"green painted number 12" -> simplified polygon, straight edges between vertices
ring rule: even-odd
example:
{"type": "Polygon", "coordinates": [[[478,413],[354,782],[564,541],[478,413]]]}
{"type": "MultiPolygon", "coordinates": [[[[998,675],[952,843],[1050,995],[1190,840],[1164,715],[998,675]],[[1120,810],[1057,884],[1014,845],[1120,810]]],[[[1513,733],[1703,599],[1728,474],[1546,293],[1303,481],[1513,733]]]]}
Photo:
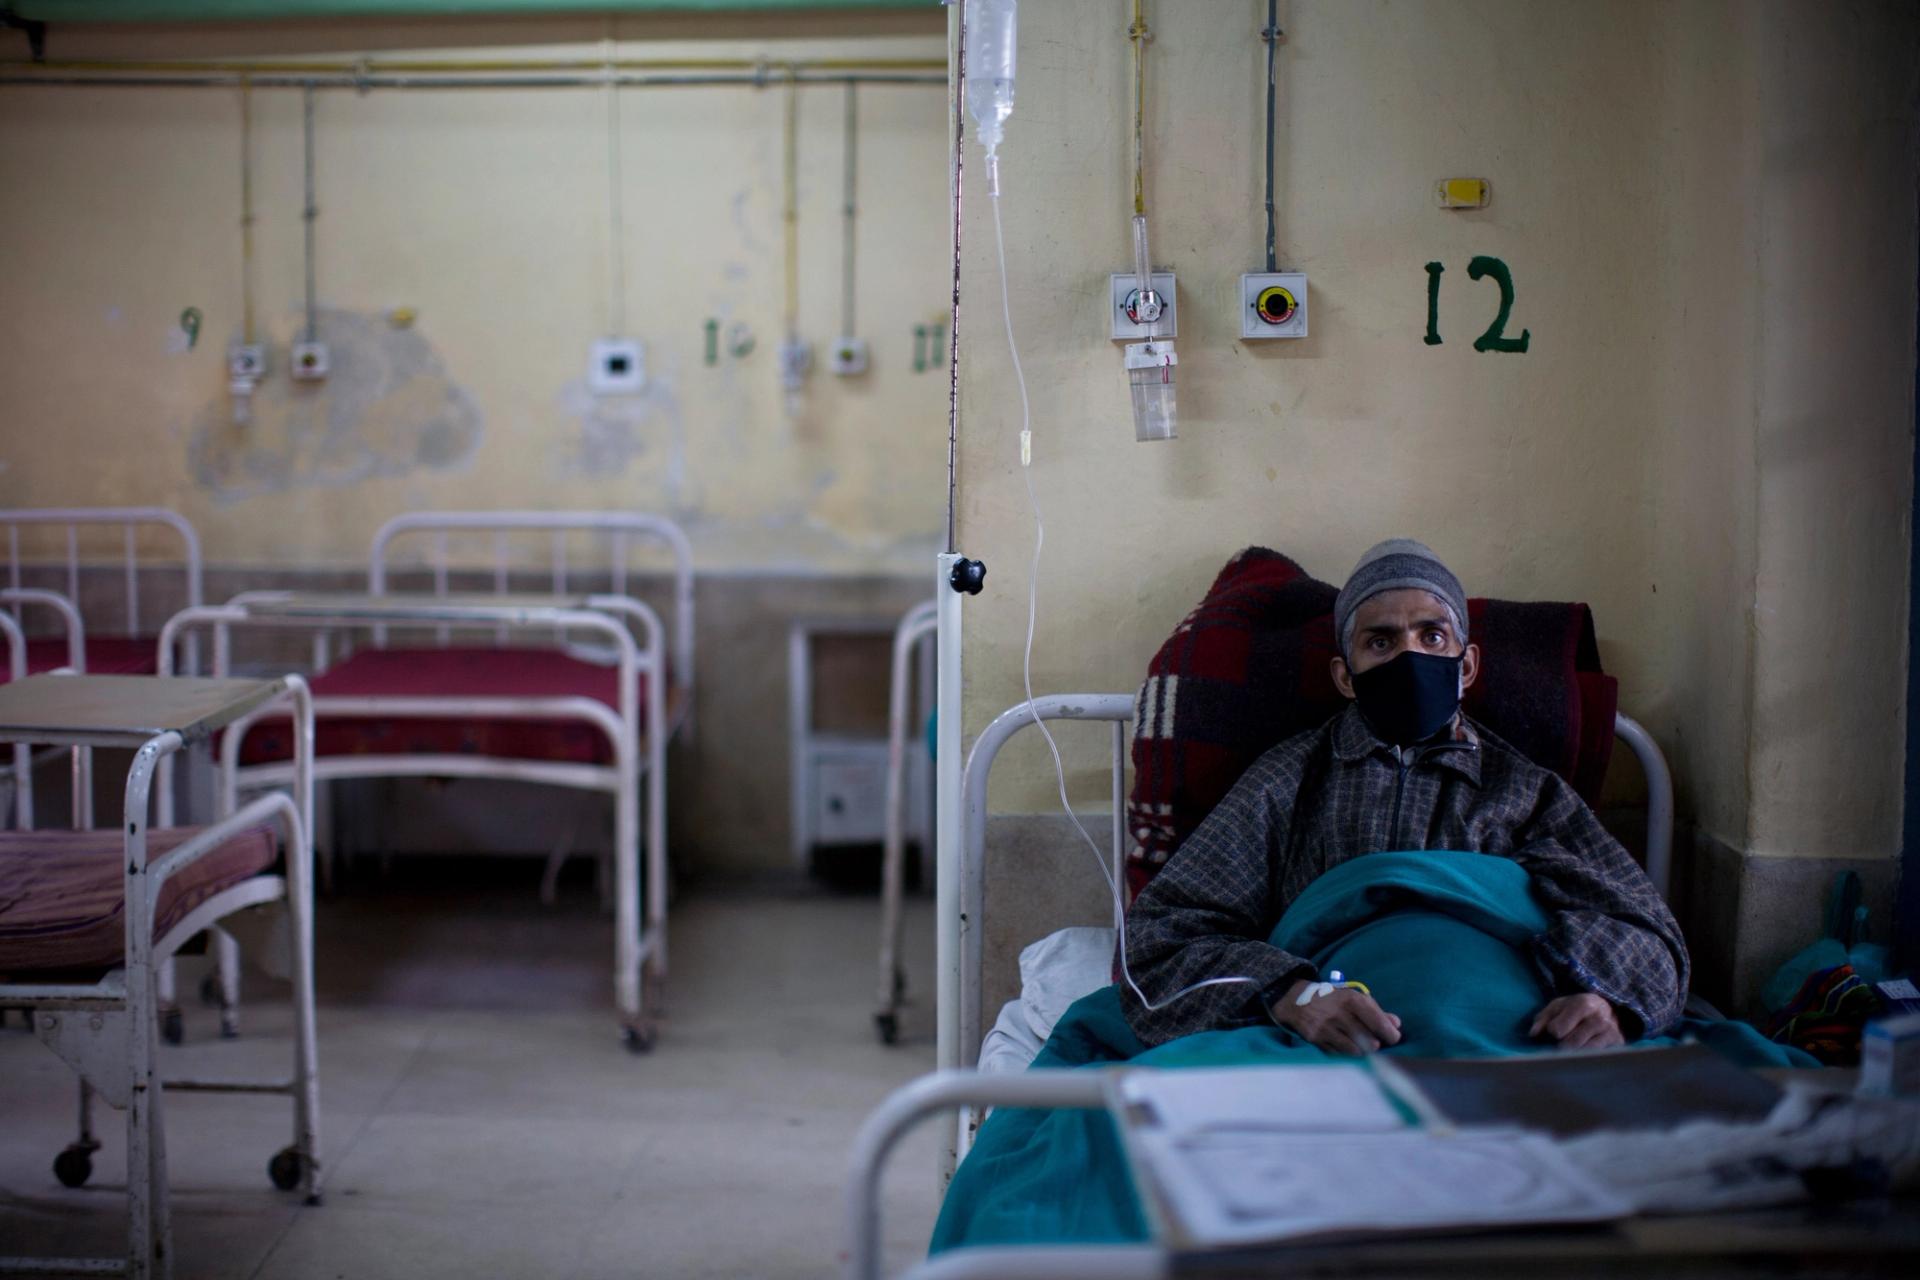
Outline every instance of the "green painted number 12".
{"type": "MultiPolygon", "coordinates": [[[[1477,352],[1523,353],[1528,350],[1531,331],[1524,329],[1517,339],[1503,336],[1510,316],[1514,297],[1514,287],[1510,270],[1504,262],[1496,258],[1482,255],[1470,259],[1468,277],[1476,281],[1490,275],[1499,288],[1500,302],[1498,311],[1491,325],[1472,345],[1477,352]]],[[[1438,332],[1438,303],[1440,279],[1445,267],[1438,261],[1425,264],[1428,275],[1428,312],[1426,333],[1423,340],[1426,345],[1439,345],[1443,341],[1438,332]]]]}

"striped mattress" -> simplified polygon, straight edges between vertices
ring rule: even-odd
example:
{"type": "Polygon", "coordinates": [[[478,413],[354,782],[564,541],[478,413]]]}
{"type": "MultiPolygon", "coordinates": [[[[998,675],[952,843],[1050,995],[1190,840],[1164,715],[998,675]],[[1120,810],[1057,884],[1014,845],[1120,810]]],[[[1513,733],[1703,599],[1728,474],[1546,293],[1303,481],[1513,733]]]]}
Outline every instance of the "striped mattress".
{"type": "MultiPolygon", "coordinates": [[[[41,830],[0,832],[0,979],[28,974],[96,974],[123,964],[125,949],[123,839],[117,828],[86,831],[41,830]]],[[[245,830],[173,875],[162,886],[154,930],[156,940],[209,898],[271,867],[276,859],[276,837],[268,827],[245,830]]],[[[147,857],[153,862],[197,833],[195,827],[150,831],[147,857]]]]}

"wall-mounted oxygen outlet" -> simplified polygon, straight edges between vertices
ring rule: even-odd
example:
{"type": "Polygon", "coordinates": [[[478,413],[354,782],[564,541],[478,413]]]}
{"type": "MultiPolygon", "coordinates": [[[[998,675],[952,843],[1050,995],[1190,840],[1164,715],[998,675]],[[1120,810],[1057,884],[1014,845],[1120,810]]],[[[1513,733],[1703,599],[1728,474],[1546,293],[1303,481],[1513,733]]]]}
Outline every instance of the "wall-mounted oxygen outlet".
{"type": "Polygon", "coordinates": [[[1150,320],[1142,310],[1137,277],[1133,271],[1113,273],[1110,277],[1110,319],[1112,339],[1136,342],[1156,338],[1177,338],[1177,308],[1176,281],[1174,272],[1154,272],[1151,278],[1152,288],[1160,304],[1160,313],[1157,319],[1150,320]]]}
{"type": "Polygon", "coordinates": [[[645,380],[642,344],[636,340],[621,338],[596,340],[591,346],[587,385],[592,392],[603,395],[636,393],[643,388],[645,380]]]}
{"type": "Polygon", "coordinates": [[[292,379],[312,381],[324,379],[330,371],[330,355],[326,344],[318,342],[299,342],[292,345],[289,357],[289,372],[292,379]]]}
{"type": "Polygon", "coordinates": [[[1302,273],[1249,273],[1241,276],[1241,333],[1243,339],[1301,338],[1308,336],[1308,278],[1302,273]]]}
{"type": "Polygon", "coordinates": [[[830,368],[835,375],[850,376],[865,373],[868,367],[868,345],[865,340],[851,337],[843,337],[835,340],[830,351],[830,368]]]}
{"type": "Polygon", "coordinates": [[[268,367],[267,350],[264,344],[254,343],[235,343],[228,348],[228,366],[230,378],[236,381],[254,382],[265,376],[268,367]]]}

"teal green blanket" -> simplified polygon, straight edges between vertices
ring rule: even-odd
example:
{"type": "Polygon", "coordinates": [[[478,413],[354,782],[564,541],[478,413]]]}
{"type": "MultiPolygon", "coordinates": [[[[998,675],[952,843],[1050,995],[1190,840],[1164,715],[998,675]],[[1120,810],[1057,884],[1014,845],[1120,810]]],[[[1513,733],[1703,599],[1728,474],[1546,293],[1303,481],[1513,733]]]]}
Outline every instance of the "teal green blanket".
{"type": "MultiPolygon", "coordinates": [[[[1533,1018],[1552,996],[1527,956],[1527,943],[1548,926],[1520,865],[1504,857],[1456,852],[1372,854],[1343,864],[1315,881],[1287,911],[1272,933],[1273,944],[1366,983],[1382,1008],[1401,1017],[1402,1040],[1384,1053],[1420,1057],[1473,1057],[1539,1052],[1549,1046],[1526,1035],[1533,1018]]],[[[1000,1109],[987,1120],[949,1189],[932,1241],[933,1252],[964,1245],[1140,1242],[1150,1236],[1115,1128],[1103,1112],[1000,1109]]],[[[1256,1026],[1196,1034],[1148,1050],[1132,1033],[1123,1015],[1117,987],[1106,987],[1070,1007],[1034,1063],[1034,1069],[1104,1066],[1125,1060],[1156,1068],[1340,1062],[1279,1027],[1256,1026]]],[[[1816,1066],[1811,1056],[1770,1043],[1745,1023],[1688,1020],[1652,1045],[1697,1039],[1751,1066],[1816,1066]]]]}

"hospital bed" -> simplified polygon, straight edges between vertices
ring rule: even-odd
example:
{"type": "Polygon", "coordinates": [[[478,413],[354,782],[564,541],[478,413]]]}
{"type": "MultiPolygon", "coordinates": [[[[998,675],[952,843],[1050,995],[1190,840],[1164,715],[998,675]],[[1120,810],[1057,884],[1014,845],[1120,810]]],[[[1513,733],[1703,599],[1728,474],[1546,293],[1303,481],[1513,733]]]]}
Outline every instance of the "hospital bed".
{"type": "MultiPolygon", "coordinates": [[[[154,506],[0,509],[0,527],[6,531],[8,562],[8,587],[17,590],[27,586],[28,560],[39,560],[30,531],[43,530],[58,534],[64,596],[85,621],[84,664],[71,663],[65,641],[58,637],[30,637],[28,673],[38,673],[65,665],[94,674],[143,674],[155,671],[155,635],[142,624],[153,613],[142,609],[140,541],[144,532],[156,531],[179,542],[183,600],[187,607],[203,603],[203,564],[199,537],[190,522],[171,510],[154,506]],[[82,530],[118,529],[122,587],[119,617],[89,615],[85,604],[91,597],[82,590],[82,530]]],[[[188,671],[197,670],[197,662],[189,661],[188,671]]]]}
{"type": "MultiPolygon", "coordinates": [[[[955,1110],[959,1118],[942,1147],[942,1180],[949,1178],[991,1105],[1100,1108],[1108,1103],[1101,1071],[1025,1072],[1066,1007],[1110,981],[1115,929],[1063,929],[1022,952],[1022,997],[1008,1004],[991,1034],[982,1038],[984,880],[988,785],[994,763],[1007,742],[1040,720],[1089,722],[1108,726],[1110,804],[1105,857],[1116,884],[1122,881],[1128,839],[1125,824],[1126,776],[1136,698],[1128,693],[1052,695],[1017,704],[997,716],[975,740],[963,778],[959,915],[960,959],[957,989],[940,991],[938,1071],[897,1091],[870,1117],[856,1144],[848,1193],[846,1231],[848,1275],[865,1280],[878,1276],[878,1187],[883,1164],[905,1131],[924,1117],[955,1110]]],[[[1157,1248],[1049,1247],[1042,1249],[961,1249],[934,1259],[915,1271],[916,1277],[1005,1276],[1164,1276],[1172,1273],[1167,1253],[1157,1248]]],[[[1669,893],[1673,816],[1672,778],[1663,754],[1641,725],[1617,713],[1613,731],[1637,758],[1648,785],[1645,869],[1664,898],[1669,893]]],[[[1078,842],[1071,856],[1086,856],[1078,842]]]]}
{"type": "MultiPolygon", "coordinates": [[[[881,888],[882,910],[876,1028],[882,1043],[894,1044],[898,1036],[898,1010],[905,992],[905,973],[899,962],[907,817],[907,790],[911,779],[927,780],[926,769],[912,770],[910,764],[921,757],[913,755],[910,715],[916,704],[913,671],[917,657],[924,661],[930,654],[930,643],[937,629],[936,601],[928,600],[913,607],[902,618],[894,632],[889,685],[889,730],[881,888]]],[[[924,850],[931,834],[923,829],[918,834],[924,850]]],[[[928,682],[922,679],[922,704],[928,682]]]]}
{"type": "MultiPolygon", "coordinates": [[[[1016,704],[995,718],[973,744],[963,780],[960,921],[960,984],[950,1001],[942,991],[938,1060],[941,1066],[1016,1074],[1027,1067],[1068,1005],[1110,981],[1116,933],[1112,928],[1062,930],[1026,948],[1022,956],[1022,995],[1007,1006],[984,1039],[982,1006],[985,842],[989,777],[998,754],[1013,737],[1039,720],[1105,723],[1109,728],[1111,812],[1107,840],[1108,871],[1120,882],[1128,840],[1124,820],[1126,767],[1136,703],[1133,694],[1052,695],[1016,704]]],[[[1672,776],[1660,749],[1643,727],[1626,715],[1615,714],[1614,735],[1630,749],[1644,773],[1648,796],[1645,869],[1663,898],[1669,896],[1673,816],[1672,776]]],[[[964,1109],[945,1168],[948,1173],[969,1147],[980,1117],[964,1109]]],[[[1083,846],[1069,856],[1086,856],[1083,846]]]]}
{"type": "MultiPolygon", "coordinates": [[[[163,670],[179,641],[197,631],[211,631],[215,673],[231,668],[233,631],[254,628],[294,629],[310,634],[313,648],[317,780],[411,776],[508,779],[600,792],[614,798],[615,997],[625,1043],[636,1052],[651,1048],[667,961],[666,753],[674,735],[690,733],[694,666],[692,552],[680,528],[660,517],[620,512],[451,512],[405,514],[386,523],[373,538],[367,594],[345,596],[253,591],[222,605],[185,611],[168,622],[160,645],[163,670]],[[672,631],[649,605],[629,592],[629,542],[662,542],[672,556],[672,631]],[[484,535],[493,548],[489,595],[455,592],[449,540],[453,534],[484,535]],[[549,593],[513,592],[508,543],[527,534],[547,534],[550,546],[549,593]],[[408,535],[430,538],[431,593],[394,593],[393,543],[408,535]],[[611,541],[610,592],[578,590],[582,571],[569,565],[568,535],[589,535],[611,541]],[[370,645],[337,655],[335,639],[340,632],[365,633],[370,645]],[[425,631],[429,643],[400,643],[425,631]]],[[[263,715],[244,718],[222,743],[243,789],[282,785],[290,778],[283,723],[263,715]]],[[[232,954],[221,950],[222,987],[231,990],[232,954]]]]}
{"type": "Polygon", "coordinates": [[[0,1258],[0,1272],[169,1277],[173,1260],[163,1108],[165,1091],[281,1094],[293,1101],[293,1141],[268,1161],[272,1183],[318,1203],[318,1091],[313,979],[311,882],[312,710],[308,688],[300,678],[236,680],[47,674],[0,686],[0,739],[78,751],[108,746],[134,749],[117,829],[90,830],[80,821],[85,797],[76,792],[74,831],[12,831],[0,836],[0,897],[9,903],[0,931],[0,1004],[29,1009],[33,1032],[80,1077],[77,1139],[54,1160],[54,1176],[69,1188],[86,1183],[96,1149],[91,1107],[96,1096],[127,1112],[128,1249],[123,1259],[0,1258]],[[163,1079],[159,1071],[156,1027],[156,968],[188,939],[236,913],[281,902],[289,914],[294,1008],[292,1073],[277,1080],[163,1079]],[[229,784],[219,820],[200,830],[175,828],[149,818],[160,764],[258,708],[290,702],[295,741],[292,795],[276,793],[235,808],[229,784]]]}

